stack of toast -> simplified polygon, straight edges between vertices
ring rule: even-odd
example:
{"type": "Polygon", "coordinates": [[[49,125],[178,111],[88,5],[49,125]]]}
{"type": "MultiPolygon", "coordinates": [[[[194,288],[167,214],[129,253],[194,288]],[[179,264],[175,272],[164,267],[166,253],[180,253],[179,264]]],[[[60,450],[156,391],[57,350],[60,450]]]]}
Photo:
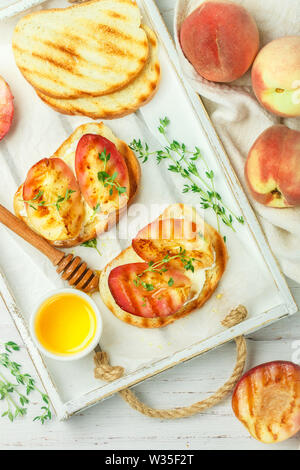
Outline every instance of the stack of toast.
{"type": "Polygon", "coordinates": [[[39,97],[50,106],[63,114],[82,115],[97,119],[109,119],[118,118],[136,111],[140,107],[148,102],[154,95],[159,85],[160,75],[156,36],[150,28],[141,24],[141,14],[135,2],[131,0],[94,0],[64,9],[43,10],[27,15],[18,22],[13,35],[13,49],[16,62],[21,72],[29,83],[34,87],[39,97]]]}

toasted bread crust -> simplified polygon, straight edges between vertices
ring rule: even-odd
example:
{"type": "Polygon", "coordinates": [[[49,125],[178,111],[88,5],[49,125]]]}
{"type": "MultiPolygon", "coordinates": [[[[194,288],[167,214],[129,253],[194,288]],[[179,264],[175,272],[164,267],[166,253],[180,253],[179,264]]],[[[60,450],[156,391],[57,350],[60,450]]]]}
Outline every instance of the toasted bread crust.
{"type": "Polygon", "coordinates": [[[140,16],[136,3],[130,0],[116,0],[122,11],[127,7],[132,9],[127,16],[118,11],[116,1],[111,2],[114,8],[110,8],[108,0],[91,0],[91,1],[59,9],[59,8],[38,11],[27,15],[20,20],[15,28],[12,44],[16,62],[25,79],[38,91],[53,98],[77,98],[85,96],[99,96],[108,94],[121,89],[127,85],[140,73],[147,61],[149,50],[146,34],[140,27],[140,16]],[[54,24],[58,23],[56,15],[60,15],[67,11],[70,22],[73,15],[78,22],[77,14],[81,13],[79,24],[81,29],[84,20],[86,23],[85,30],[77,35],[69,32],[68,21],[56,26],[58,30],[53,32],[53,37],[43,33],[42,20],[47,16],[54,15],[54,24]],[[88,62],[82,52],[83,38],[94,57],[103,55],[110,60],[109,65],[104,65],[102,61],[88,62]],[[34,36],[37,18],[39,30],[34,36]],[[102,9],[102,4],[108,3],[107,9],[102,9]],[[88,11],[94,13],[90,19],[91,14],[84,15],[88,11]],[[97,75],[96,80],[92,77],[93,73],[97,75]],[[59,31],[60,39],[56,38],[59,31]],[[97,73],[101,71],[101,76],[97,73]]]}
{"type": "Polygon", "coordinates": [[[131,83],[120,90],[105,96],[80,98],[78,99],[55,99],[37,91],[37,95],[48,105],[60,113],[70,115],[83,115],[95,119],[114,119],[123,117],[134,112],[141,107],[147,104],[154,96],[158,90],[160,79],[160,67],[157,55],[157,40],[156,36],[152,30],[143,24],[142,27],[147,35],[150,50],[148,60],[145,66],[139,74],[131,83]]]}
{"type": "MultiPolygon", "coordinates": [[[[204,236],[210,240],[215,253],[215,263],[213,267],[205,272],[205,281],[202,289],[198,297],[188,302],[174,314],[166,317],[146,318],[133,315],[121,309],[116,303],[110,291],[108,284],[108,280],[109,274],[114,267],[124,264],[144,261],[135,252],[132,247],[129,247],[122,252],[104,268],[101,274],[99,284],[99,290],[103,301],[115,316],[121,320],[134,326],[142,328],[158,328],[163,327],[189,314],[194,310],[201,307],[211,296],[215,290],[225,270],[227,261],[227,252],[225,244],[220,234],[212,227],[204,222],[198,215],[194,209],[190,214],[203,224],[204,230],[204,236]]],[[[182,204],[175,204],[168,207],[159,218],[167,218],[171,216],[184,216],[186,207],[182,204]]]]}
{"type": "MultiPolygon", "coordinates": [[[[81,232],[76,238],[62,241],[49,241],[49,243],[57,247],[68,248],[76,246],[84,242],[94,238],[105,232],[108,228],[114,226],[118,221],[134,198],[138,189],[141,175],[140,165],[135,155],[125,142],[114,136],[114,142],[118,150],[124,158],[128,169],[130,185],[130,191],[128,203],[118,211],[111,214],[106,220],[85,224],[81,232]]],[[[108,132],[113,135],[109,129],[102,123],[89,123],[80,126],[65,140],[51,158],[63,158],[74,141],[76,141],[80,136],[90,132],[97,133],[101,135],[108,132]]],[[[21,185],[15,194],[14,199],[14,210],[16,215],[30,226],[30,222],[27,216],[23,214],[24,210],[23,195],[23,185],[21,185]]]]}

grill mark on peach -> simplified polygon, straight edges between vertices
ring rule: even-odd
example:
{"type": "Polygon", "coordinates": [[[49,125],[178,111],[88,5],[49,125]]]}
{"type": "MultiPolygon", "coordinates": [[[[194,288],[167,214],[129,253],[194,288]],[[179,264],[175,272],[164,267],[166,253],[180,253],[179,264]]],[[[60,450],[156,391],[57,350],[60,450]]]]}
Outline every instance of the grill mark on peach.
{"type": "Polygon", "coordinates": [[[293,395],[290,399],[290,403],[288,408],[283,414],[281,418],[280,424],[286,424],[289,422],[289,418],[292,414],[294,408],[296,404],[297,396],[297,383],[294,377],[289,384],[288,384],[291,391],[293,390],[293,395]]]}
{"type": "Polygon", "coordinates": [[[183,298],[182,291],[178,289],[176,289],[173,296],[168,295],[168,304],[170,308],[171,312],[169,313],[175,313],[179,308],[177,303],[177,307],[176,309],[176,304],[178,300],[181,302],[182,302],[183,298]]]}
{"type": "MultiPolygon", "coordinates": [[[[137,305],[135,297],[133,291],[133,285],[134,287],[133,281],[131,286],[131,277],[126,287],[126,280],[125,283],[121,276],[121,278],[119,280],[120,282],[119,289],[123,291],[126,291],[128,297],[135,307],[136,308],[138,309],[138,305],[137,305]]],[[[119,307],[120,308],[125,311],[119,304],[111,292],[111,294],[115,301],[119,307]]]]}
{"type": "Polygon", "coordinates": [[[254,426],[255,434],[260,441],[262,436],[261,429],[261,425],[259,420],[255,420],[254,422],[254,426]]]}
{"type": "Polygon", "coordinates": [[[254,409],[253,411],[254,405],[254,401],[253,388],[253,384],[250,376],[246,381],[246,386],[248,399],[249,413],[251,417],[254,417],[254,409]]]}
{"type": "Polygon", "coordinates": [[[271,424],[267,426],[267,429],[271,435],[273,440],[276,441],[278,438],[278,433],[277,435],[274,431],[273,433],[272,426],[272,424],[271,424]]]}
{"type": "Polygon", "coordinates": [[[283,414],[280,421],[280,424],[288,424],[290,416],[291,416],[294,406],[295,408],[296,402],[296,396],[295,394],[291,400],[289,407],[283,414]]]}
{"type": "Polygon", "coordinates": [[[73,224],[77,224],[78,217],[74,217],[72,213],[71,215],[68,210],[66,213],[65,213],[61,216],[66,229],[68,235],[70,235],[72,232],[72,228],[73,224]]]}
{"type": "MultiPolygon", "coordinates": [[[[175,295],[170,295],[169,291],[165,290],[166,291],[162,292],[162,296],[164,299],[167,305],[168,309],[169,312],[167,316],[168,316],[174,313],[176,301],[178,300],[177,291],[173,291],[173,294],[175,295]]],[[[157,316],[160,317],[160,312],[157,308],[157,316]]],[[[164,317],[165,317],[165,315],[161,316],[164,317]]],[[[177,308],[178,310],[178,306],[177,304],[177,308]]]]}
{"type": "MultiPolygon", "coordinates": [[[[271,434],[274,441],[277,441],[278,437],[278,434],[274,432],[272,431],[274,430],[271,430],[271,434]]],[[[272,429],[272,424],[271,427],[272,429]]]]}
{"type": "Polygon", "coordinates": [[[152,295],[146,297],[148,302],[149,302],[151,309],[154,315],[152,316],[156,317],[157,316],[157,312],[156,299],[152,297],[152,295]]]}
{"type": "Polygon", "coordinates": [[[272,382],[272,378],[270,372],[268,368],[265,368],[263,371],[263,386],[267,386],[272,382]]]}
{"type": "Polygon", "coordinates": [[[134,286],[133,279],[132,281],[131,278],[126,287],[126,282],[124,286],[124,282],[122,279],[122,286],[123,290],[127,292],[128,296],[132,303],[134,308],[137,312],[141,313],[141,307],[140,303],[139,303],[134,291],[134,286]]]}

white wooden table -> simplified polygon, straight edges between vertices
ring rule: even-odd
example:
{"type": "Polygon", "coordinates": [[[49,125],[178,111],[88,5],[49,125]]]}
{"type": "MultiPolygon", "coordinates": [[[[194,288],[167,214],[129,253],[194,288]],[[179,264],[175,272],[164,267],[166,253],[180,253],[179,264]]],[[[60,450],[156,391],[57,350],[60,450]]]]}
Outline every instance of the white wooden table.
{"type": "MultiPolygon", "coordinates": [[[[0,449],[158,449],[300,449],[300,435],[280,444],[269,446],[264,445],[251,438],[244,427],[233,415],[229,398],[219,405],[194,417],[174,421],[154,420],[138,414],[117,396],[110,399],[74,417],[68,422],[59,422],[55,420],[42,426],[37,422],[31,422],[36,410],[30,409],[27,417],[11,423],[5,418],[0,418],[0,449]]],[[[206,397],[218,388],[231,373],[235,355],[234,344],[228,344],[222,348],[166,372],[136,388],[138,395],[150,405],[160,407],[170,407],[189,404],[206,397]]],[[[290,318],[279,322],[248,337],[248,368],[267,361],[282,359],[300,361],[300,352],[296,348],[300,338],[300,316],[297,314],[290,318]]],[[[0,342],[12,340],[21,343],[11,319],[4,308],[0,303],[0,342]]],[[[174,0],[156,0],[171,32],[172,30],[174,0]]],[[[24,369],[34,375],[34,369],[26,352],[23,347],[16,357],[24,365],[24,369]]],[[[300,285],[293,282],[288,282],[293,293],[300,306],[300,285]]]]}

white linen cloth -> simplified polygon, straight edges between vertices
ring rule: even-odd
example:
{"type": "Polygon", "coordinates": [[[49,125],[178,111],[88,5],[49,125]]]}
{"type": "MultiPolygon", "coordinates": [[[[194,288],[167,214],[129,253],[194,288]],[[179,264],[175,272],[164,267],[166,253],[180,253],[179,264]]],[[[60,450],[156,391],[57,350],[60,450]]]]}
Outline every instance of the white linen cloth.
{"type": "MultiPolygon", "coordinates": [[[[246,186],[244,176],[244,165],[249,149],[260,133],[273,124],[282,123],[293,129],[300,130],[300,118],[281,119],[263,109],[256,99],[252,90],[250,72],[240,79],[230,84],[219,84],[208,81],[199,76],[183,54],[180,47],[178,33],[184,18],[203,2],[200,0],[178,0],[175,11],[174,28],[176,45],[183,73],[189,83],[204,99],[205,105],[235,169],[240,180],[248,194],[249,198],[259,217],[271,247],[280,262],[283,272],[289,277],[300,282],[300,208],[276,209],[266,207],[253,200],[246,186]]],[[[234,2],[243,6],[253,15],[259,30],[261,47],[275,38],[300,34],[300,0],[234,0],[234,2]]]]}

